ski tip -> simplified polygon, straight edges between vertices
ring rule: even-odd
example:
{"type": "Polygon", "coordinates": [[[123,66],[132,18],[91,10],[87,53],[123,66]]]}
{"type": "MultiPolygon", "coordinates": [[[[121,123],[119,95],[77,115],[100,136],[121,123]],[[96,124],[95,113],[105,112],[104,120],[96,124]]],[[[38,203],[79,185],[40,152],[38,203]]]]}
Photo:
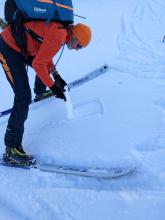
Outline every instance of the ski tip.
{"type": "Polygon", "coordinates": [[[101,69],[99,70],[103,73],[109,70],[110,68],[108,64],[106,64],[104,65],[100,68],[101,69]]]}

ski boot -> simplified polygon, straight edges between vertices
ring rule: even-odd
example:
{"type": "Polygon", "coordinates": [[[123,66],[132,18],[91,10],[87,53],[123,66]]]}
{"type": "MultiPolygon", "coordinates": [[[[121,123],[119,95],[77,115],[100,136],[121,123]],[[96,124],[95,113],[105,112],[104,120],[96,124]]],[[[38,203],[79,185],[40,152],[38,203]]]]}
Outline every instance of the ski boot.
{"type": "Polygon", "coordinates": [[[16,148],[15,147],[11,148],[7,147],[6,149],[6,153],[3,156],[3,160],[6,164],[15,166],[24,167],[34,165],[36,162],[33,157],[32,155],[29,155],[25,153],[22,147],[16,148]]]}
{"type": "Polygon", "coordinates": [[[41,94],[36,94],[34,100],[34,102],[38,102],[38,101],[42,100],[51,96],[53,96],[53,95],[52,91],[48,90],[47,91],[41,94]]]}

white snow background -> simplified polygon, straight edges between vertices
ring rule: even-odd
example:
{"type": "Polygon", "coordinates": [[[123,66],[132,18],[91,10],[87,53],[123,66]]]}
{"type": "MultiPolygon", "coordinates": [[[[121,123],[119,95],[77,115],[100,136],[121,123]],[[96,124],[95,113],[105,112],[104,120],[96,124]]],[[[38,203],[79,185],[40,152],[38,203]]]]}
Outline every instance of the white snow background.
{"type": "MultiPolygon", "coordinates": [[[[0,220],[87,220],[165,220],[165,87],[165,46],[162,42],[165,31],[165,0],[92,0],[74,1],[75,13],[87,17],[86,21],[76,17],[76,22],[85,22],[91,26],[93,34],[92,42],[87,48],[78,52],[65,50],[57,68],[66,81],[70,82],[82,76],[104,64],[108,64],[111,68],[107,73],[69,92],[73,111],[72,119],[68,117],[68,111],[69,105],[53,97],[40,103],[34,104],[29,113],[24,136],[23,145],[26,151],[34,155],[38,161],[45,163],[92,167],[132,166],[136,164],[137,170],[130,175],[117,179],[105,180],[41,172],[37,170],[26,170],[0,166],[0,220]]],[[[0,112],[12,106],[13,98],[13,93],[5,77],[2,67],[0,67],[0,112]]],[[[0,118],[0,152],[2,155],[5,149],[3,140],[8,117],[0,118]]],[[[29,76],[32,92],[35,73],[29,67],[29,76]]],[[[4,1],[0,0],[0,12],[2,18],[4,1]]],[[[58,54],[53,61],[57,62],[58,54]]]]}

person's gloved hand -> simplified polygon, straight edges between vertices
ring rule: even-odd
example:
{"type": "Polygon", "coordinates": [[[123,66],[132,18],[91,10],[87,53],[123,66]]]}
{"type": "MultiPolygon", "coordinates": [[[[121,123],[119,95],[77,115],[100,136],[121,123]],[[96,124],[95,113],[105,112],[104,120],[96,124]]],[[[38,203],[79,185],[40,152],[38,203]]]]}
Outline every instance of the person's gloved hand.
{"type": "Polygon", "coordinates": [[[52,74],[56,84],[58,86],[62,89],[61,90],[65,92],[66,90],[65,91],[65,86],[67,86],[67,83],[65,81],[56,70],[55,72],[54,70],[53,74],[52,74]]]}
{"type": "Polygon", "coordinates": [[[57,86],[60,87],[62,91],[66,91],[65,88],[66,85],[67,87],[67,83],[65,81],[60,75],[56,69],[55,66],[52,66],[49,70],[49,72],[53,77],[57,86]]]}
{"type": "Polygon", "coordinates": [[[66,103],[67,100],[64,93],[64,89],[63,91],[56,83],[51,87],[50,88],[51,92],[52,91],[56,98],[58,98],[63,99],[66,103]]]}
{"type": "Polygon", "coordinates": [[[32,67],[32,63],[35,57],[36,56],[30,56],[30,55],[25,58],[25,63],[31,67],[32,67]]]}

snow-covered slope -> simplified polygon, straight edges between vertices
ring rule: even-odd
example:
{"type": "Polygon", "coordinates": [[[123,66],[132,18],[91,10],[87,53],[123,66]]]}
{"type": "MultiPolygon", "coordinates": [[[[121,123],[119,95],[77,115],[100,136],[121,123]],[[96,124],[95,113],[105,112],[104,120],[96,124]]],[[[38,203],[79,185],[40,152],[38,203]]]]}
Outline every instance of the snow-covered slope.
{"type": "MultiPolygon", "coordinates": [[[[27,152],[33,153],[40,162],[91,167],[106,167],[137,164],[137,171],[129,176],[112,180],[101,180],[47,173],[42,173],[36,170],[30,171],[5,167],[0,167],[0,219],[36,219],[65,220],[75,219],[80,220],[106,219],[125,220],[140,219],[163,220],[165,216],[163,209],[165,205],[165,136],[164,132],[165,92],[165,70],[164,63],[165,57],[164,52],[165,46],[162,42],[164,31],[165,16],[164,14],[165,4],[163,0],[124,0],[106,0],[102,2],[97,0],[72,1],[77,9],[76,13],[87,17],[86,21],[76,18],[76,22],[85,22],[91,25],[93,32],[93,40],[89,47],[79,52],[65,50],[64,54],[59,63],[58,68],[64,78],[69,82],[106,63],[111,67],[109,72],[90,82],[69,92],[73,109],[73,118],[68,117],[68,105],[54,98],[32,105],[26,125],[23,145],[27,152]]],[[[12,92],[5,78],[2,68],[0,68],[0,84],[1,88],[0,101],[0,110],[4,110],[12,105],[12,92]]],[[[4,152],[3,138],[8,117],[0,119],[0,154],[4,152]]],[[[30,68],[29,73],[30,83],[33,90],[34,72],[30,68]]],[[[3,1],[0,1],[2,16],[3,1]]]]}

